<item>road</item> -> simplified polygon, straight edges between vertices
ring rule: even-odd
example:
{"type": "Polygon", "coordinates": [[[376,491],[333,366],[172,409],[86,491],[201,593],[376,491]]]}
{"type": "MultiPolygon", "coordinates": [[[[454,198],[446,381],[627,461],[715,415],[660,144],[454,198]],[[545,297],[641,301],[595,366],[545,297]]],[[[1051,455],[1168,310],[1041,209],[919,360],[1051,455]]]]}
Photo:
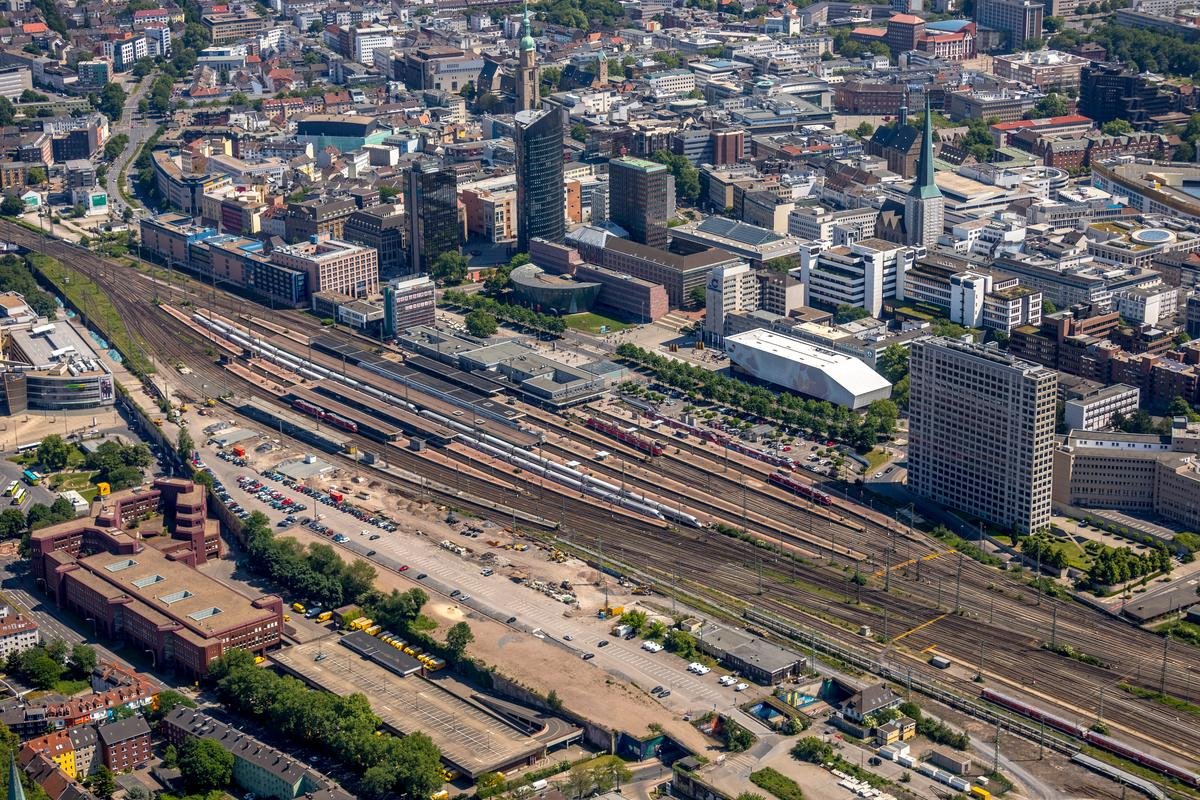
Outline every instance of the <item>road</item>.
{"type": "MultiPolygon", "coordinates": [[[[111,136],[122,134],[128,136],[129,140],[126,147],[109,166],[104,181],[110,204],[110,212],[114,220],[120,219],[126,205],[119,192],[118,178],[131,162],[143,143],[152,136],[157,126],[144,121],[136,125],[134,120],[140,101],[149,88],[151,81],[145,78],[127,95],[120,120],[112,126],[111,136]]],[[[139,209],[134,208],[135,215],[139,209]]]]}

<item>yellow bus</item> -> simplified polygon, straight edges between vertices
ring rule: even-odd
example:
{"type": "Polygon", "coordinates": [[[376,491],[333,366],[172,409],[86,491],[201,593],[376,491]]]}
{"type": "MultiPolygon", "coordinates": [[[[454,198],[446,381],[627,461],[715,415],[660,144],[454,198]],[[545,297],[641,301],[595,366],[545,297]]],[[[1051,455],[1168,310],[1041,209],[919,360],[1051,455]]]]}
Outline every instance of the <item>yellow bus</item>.
{"type": "Polygon", "coordinates": [[[19,486],[13,493],[13,505],[20,505],[26,497],[26,488],[22,486],[19,486]]]}
{"type": "Polygon", "coordinates": [[[13,480],[7,485],[4,495],[11,497],[14,493],[19,485],[18,481],[13,480]]]}

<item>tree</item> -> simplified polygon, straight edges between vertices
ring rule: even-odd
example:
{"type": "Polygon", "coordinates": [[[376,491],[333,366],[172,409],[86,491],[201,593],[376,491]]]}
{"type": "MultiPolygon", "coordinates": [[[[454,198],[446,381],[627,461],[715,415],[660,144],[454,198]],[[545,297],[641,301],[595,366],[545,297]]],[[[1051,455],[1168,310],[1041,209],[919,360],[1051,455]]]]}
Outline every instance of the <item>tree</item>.
{"type": "Polygon", "coordinates": [[[163,764],[165,768],[172,769],[178,767],[178,752],[176,747],[172,744],[168,744],[164,749],[163,756],[163,764]]]}
{"type": "Polygon", "coordinates": [[[159,693],[157,705],[155,713],[159,717],[163,717],[167,715],[176,708],[181,707],[192,708],[196,708],[197,704],[189,697],[176,690],[170,689],[165,689],[159,693]]]}
{"type": "Polygon", "coordinates": [[[26,209],[25,203],[18,197],[14,195],[7,195],[0,204],[0,215],[12,217],[21,215],[26,209]]]}
{"type": "Polygon", "coordinates": [[[843,324],[865,318],[870,316],[870,313],[864,308],[848,304],[838,304],[834,317],[835,324],[843,324]]]}
{"type": "Polygon", "coordinates": [[[396,773],[389,765],[378,764],[364,771],[358,783],[359,794],[371,800],[383,800],[391,795],[396,782],[396,773]]]}
{"type": "Polygon", "coordinates": [[[1065,26],[1065,19],[1060,16],[1046,16],[1043,21],[1043,27],[1046,32],[1051,33],[1057,33],[1063,30],[1065,26]]]}
{"type": "Polygon", "coordinates": [[[114,775],[108,767],[101,765],[95,773],[88,777],[87,784],[94,794],[102,800],[111,800],[116,789],[116,785],[114,775]]]}
{"type": "Polygon", "coordinates": [[[673,154],[663,148],[652,153],[651,160],[669,166],[675,179],[677,200],[688,203],[694,202],[700,195],[699,173],[685,156],[673,154]]]}
{"type": "Polygon", "coordinates": [[[177,444],[177,451],[181,459],[189,459],[195,448],[194,442],[187,430],[181,428],[178,435],[177,444]]]}
{"type": "Polygon", "coordinates": [[[1043,315],[1056,313],[1058,309],[1052,301],[1048,299],[1043,299],[1042,304],[1042,311],[1043,315]]]}
{"type": "Polygon", "coordinates": [[[854,135],[863,140],[870,138],[874,132],[874,128],[868,121],[862,121],[853,131],[854,135]]]}
{"type": "Polygon", "coordinates": [[[479,95],[476,101],[476,109],[482,113],[488,113],[493,111],[501,105],[501,100],[494,92],[486,91],[479,95]]]}
{"type": "Polygon", "coordinates": [[[631,610],[623,613],[618,620],[618,624],[628,626],[634,633],[640,633],[646,625],[648,620],[646,612],[641,611],[631,610]]]}
{"type": "Polygon", "coordinates": [[[378,187],[380,195],[381,201],[385,203],[392,203],[401,193],[401,188],[385,184],[378,187]]]}
{"type": "Polygon", "coordinates": [[[50,434],[44,438],[37,449],[37,455],[38,463],[48,471],[53,472],[60,471],[67,466],[71,448],[59,434],[50,434]]]}
{"type": "Polygon", "coordinates": [[[791,755],[798,760],[819,764],[827,763],[834,758],[834,751],[831,745],[816,737],[805,737],[797,741],[791,751],[791,755]]]}
{"type": "Polygon", "coordinates": [[[1183,396],[1176,395],[1171,402],[1167,410],[1167,415],[1171,417],[1184,417],[1191,421],[1197,419],[1197,414],[1183,396]]]}
{"type": "Polygon", "coordinates": [[[498,324],[496,318],[491,314],[480,309],[476,309],[467,314],[464,319],[468,332],[472,335],[481,338],[487,338],[495,334],[498,329],[498,324]]]}
{"type": "Polygon", "coordinates": [[[232,779],[234,760],[233,754],[216,741],[194,737],[186,740],[179,749],[178,764],[184,782],[194,791],[201,792],[224,789],[229,786],[232,779]]]}
{"type": "Polygon", "coordinates": [[[53,524],[54,520],[50,507],[42,503],[33,503],[27,511],[25,518],[25,524],[29,529],[34,530],[53,524]]]}
{"type": "Polygon", "coordinates": [[[97,654],[94,648],[88,645],[82,643],[78,643],[72,646],[70,660],[75,673],[82,676],[86,676],[90,675],[97,665],[98,661],[97,654]]]}
{"type": "Polygon", "coordinates": [[[46,182],[47,177],[45,169],[41,167],[31,167],[26,174],[26,181],[29,186],[37,186],[46,182]]]}
{"type": "Polygon", "coordinates": [[[908,348],[896,343],[887,346],[883,352],[878,356],[876,364],[877,371],[891,383],[895,384],[908,374],[910,352],[908,348]]]}
{"type": "Polygon", "coordinates": [[[448,251],[439,255],[430,269],[430,276],[446,285],[455,285],[462,282],[466,276],[468,267],[468,259],[460,253],[455,251],[448,251]]]}
{"type": "Polygon", "coordinates": [[[119,84],[111,82],[105,84],[95,104],[97,108],[114,122],[120,119],[126,98],[126,93],[119,84]]]}
{"type": "Polygon", "coordinates": [[[1110,136],[1127,135],[1133,132],[1133,125],[1127,120],[1119,118],[1110,121],[1103,124],[1101,129],[1103,134],[1110,136]]]}
{"type": "Polygon", "coordinates": [[[572,125],[570,132],[571,138],[579,142],[586,142],[589,134],[587,126],[579,122],[577,122],[572,125]]]}
{"type": "Polygon", "coordinates": [[[7,126],[12,124],[15,119],[15,108],[11,101],[6,97],[0,97],[0,126],[7,126]]]}
{"type": "Polygon", "coordinates": [[[587,765],[581,763],[570,767],[565,784],[567,798],[581,798],[591,790],[594,785],[594,777],[587,765]]]}
{"type": "Polygon", "coordinates": [[[377,573],[374,567],[368,562],[362,559],[357,559],[342,569],[341,577],[344,599],[356,601],[372,589],[377,573]]]}
{"type": "Polygon", "coordinates": [[[49,654],[45,648],[34,648],[23,653],[24,657],[21,662],[19,673],[38,689],[52,689],[62,677],[64,670],[63,665],[49,654]]]}
{"type": "Polygon", "coordinates": [[[45,648],[48,655],[60,664],[65,665],[69,652],[69,647],[65,640],[58,638],[54,638],[45,648]]]}
{"type": "Polygon", "coordinates": [[[1063,116],[1067,114],[1068,110],[1068,106],[1065,100],[1055,92],[1051,92],[1044,97],[1038,100],[1033,107],[1032,114],[1034,118],[1043,118],[1063,116]]]}
{"type": "Polygon", "coordinates": [[[397,740],[390,756],[391,762],[396,771],[396,788],[398,793],[421,798],[428,797],[438,790],[443,782],[440,752],[428,735],[417,731],[397,740]]]}
{"type": "Polygon", "coordinates": [[[469,625],[465,622],[460,621],[451,627],[448,631],[446,637],[446,645],[455,661],[461,659],[465,653],[467,646],[474,641],[474,637],[469,625]]]}
{"type": "Polygon", "coordinates": [[[702,308],[706,306],[707,298],[706,290],[705,286],[698,285],[691,288],[688,293],[688,299],[693,306],[702,308]]]}
{"type": "Polygon", "coordinates": [[[9,508],[0,512],[0,540],[5,540],[18,538],[26,528],[26,520],[24,515],[19,509],[9,508]]]}

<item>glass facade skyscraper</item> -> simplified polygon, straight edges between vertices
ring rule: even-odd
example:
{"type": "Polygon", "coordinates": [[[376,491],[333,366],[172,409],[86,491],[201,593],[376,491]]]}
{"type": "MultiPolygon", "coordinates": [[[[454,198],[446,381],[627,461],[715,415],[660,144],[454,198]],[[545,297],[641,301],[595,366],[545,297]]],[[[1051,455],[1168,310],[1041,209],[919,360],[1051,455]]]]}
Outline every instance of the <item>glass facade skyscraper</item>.
{"type": "Polygon", "coordinates": [[[433,159],[422,159],[415,162],[409,171],[406,210],[409,217],[409,273],[414,274],[427,272],[440,254],[450,251],[458,252],[461,245],[459,218],[457,204],[457,180],[455,174],[433,159]]]}
{"type": "Polygon", "coordinates": [[[564,164],[563,159],[563,129],[560,112],[556,107],[542,110],[517,112],[514,119],[516,134],[518,243],[518,251],[528,252],[530,239],[540,238],[553,242],[562,242],[565,234],[564,164]]]}

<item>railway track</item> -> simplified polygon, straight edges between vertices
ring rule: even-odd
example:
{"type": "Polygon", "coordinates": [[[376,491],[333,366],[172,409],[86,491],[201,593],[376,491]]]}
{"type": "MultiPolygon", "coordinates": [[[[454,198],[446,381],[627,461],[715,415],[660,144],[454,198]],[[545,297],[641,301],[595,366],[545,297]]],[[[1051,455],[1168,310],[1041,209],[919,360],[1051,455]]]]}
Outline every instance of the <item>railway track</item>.
{"type": "MultiPolygon", "coordinates": [[[[879,630],[883,610],[897,632],[915,628],[944,613],[929,600],[932,586],[940,580],[948,600],[951,584],[966,615],[949,614],[904,637],[905,650],[924,650],[931,646],[967,665],[975,661],[980,640],[985,643],[985,671],[1014,685],[1034,687],[1065,707],[1099,711],[1100,689],[1104,690],[1104,720],[1148,741],[1195,742],[1198,725],[1185,715],[1111,688],[1121,680],[1158,690],[1164,640],[1152,634],[1117,622],[1092,609],[1038,597],[1032,590],[1010,577],[966,559],[958,583],[958,559],[937,559],[922,563],[919,582],[913,566],[893,571],[890,593],[875,585],[852,588],[843,573],[802,564],[795,580],[776,569],[769,556],[746,543],[687,529],[666,534],[651,525],[614,516],[602,508],[565,497],[561,505],[564,535],[594,550],[606,540],[609,555],[742,604],[762,608],[826,634],[845,639],[850,629],[864,623],[879,630]],[[1093,668],[1040,649],[1053,627],[1055,640],[1106,659],[1110,666],[1093,668]],[[861,604],[843,602],[847,593],[861,593],[861,604]],[[762,574],[763,594],[756,591],[762,574]]],[[[146,274],[123,268],[73,246],[40,237],[11,224],[0,222],[0,230],[8,239],[65,261],[105,287],[120,273],[123,290],[108,295],[128,325],[159,355],[160,362],[185,362],[194,372],[174,378],[199,396],[213,386],[235,385],[242,392],[253,393],[253,385],[231,376],[205,356],[206,343],[163,312],[153,312],[155,296],[165,288],[146,274]]],[[[1195,650],[1171,643],[1166,652],[1166,692],[1192,698],[1197,675],[1195,650]]],[[[540,510],[536,492],[503,490],[485,481],[459,476],[462,488],[493,502],[512,503],[536,512],[540,510]]],[[[929,552],[936,542],[920,533],[897,537],[897,561],[929,552]]],[[[398,464],[448,484],[455,482],[454,470],[424,461],[398,464]]],[[[244,314],[244,302],[217,292],[217,307],[226,314],[244,314]]],[[[894,532],[881,525],[864,521],[864,536],[878,545],[894,532]]],[[[290,328],[317,331],[320,327],[284,312],[290,328]]],[[[859,637],[857,646],[888,657],[886,647],[859,637]]],[[[914,670],[945,680],[945,676],[914,662],[914,670]]],[[[191,299],[200,296],[181,287],[165,290],[191,299]]],[[[713,454],[691,449],[714,467],[713,454]]],[[[1175,747],[1167,748],[1176,760],[1184,760],[1175,747]]],[[[1194,749],[1187,759],[1196,764],[1194,749]]]]}

